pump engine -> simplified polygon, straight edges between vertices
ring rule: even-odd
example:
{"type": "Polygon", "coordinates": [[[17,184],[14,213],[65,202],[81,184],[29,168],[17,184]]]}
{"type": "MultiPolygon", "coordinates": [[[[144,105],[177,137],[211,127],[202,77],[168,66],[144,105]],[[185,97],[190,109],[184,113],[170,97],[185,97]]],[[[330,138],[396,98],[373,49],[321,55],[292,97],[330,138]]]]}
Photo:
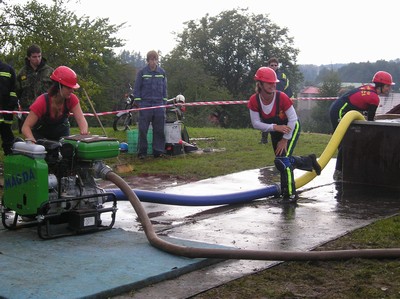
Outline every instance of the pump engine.
{"type": "Polygon", "coordinates": [[[14,143],[11,155],[6,156],[4,162],[4,192],[0,207],[3,226],[9,229],[37,226],[39,237],[46,239],[110,229],[114,225],[117,206],[115,195],[107,193],[99,187],[96,179],[105,177],[108,172],[113,170],[103,163],[103,159],[115,157],[119,155],[119,143],[116,139],[91,135],[72,135],[64,138],[59,142],[42,139],[35,144],[22,141],[14,143]],[[107,220],[100,218],[105,213],[110,216],[107,220]]]}

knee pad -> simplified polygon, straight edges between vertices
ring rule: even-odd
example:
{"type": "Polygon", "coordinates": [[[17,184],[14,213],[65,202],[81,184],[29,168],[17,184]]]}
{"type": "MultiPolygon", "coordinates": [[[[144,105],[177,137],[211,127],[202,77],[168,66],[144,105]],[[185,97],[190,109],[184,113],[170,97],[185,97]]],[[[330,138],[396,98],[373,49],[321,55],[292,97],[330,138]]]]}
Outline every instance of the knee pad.
{"type": "Polygon", "coordinates": [[[274,163],[277,169],[281,172],[283,172],[287,167],[291,167],[292,164],[289,157],[276,157],[274,161],[274,163]]]}

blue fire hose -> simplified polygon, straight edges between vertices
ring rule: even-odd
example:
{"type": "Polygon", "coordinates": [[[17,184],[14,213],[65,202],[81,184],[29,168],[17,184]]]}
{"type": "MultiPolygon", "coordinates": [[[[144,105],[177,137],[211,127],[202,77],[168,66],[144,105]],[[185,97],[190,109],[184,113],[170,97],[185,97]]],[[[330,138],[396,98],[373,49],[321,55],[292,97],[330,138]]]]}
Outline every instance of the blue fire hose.
{"type": "MultiPolygon", "coordinates": [[[[279,196],[280,192],[280,187],[277,185],[272,185],[257,189],[228,194],[212,195],[205,195],[201,196],[197,195],[183,195],[166,193],[154,191],[139,190],[133,189],[134,192],[141,202],[148,202],[162,204],[186,206],[203,206],[222,205],[243,203],[252,201],[257,199],[274,196],[279,196]]],[[[106,189],[105,192],[115,194],[117,201],[127,201],[129,200],[125,194],[119,189],[106,189]]]]}

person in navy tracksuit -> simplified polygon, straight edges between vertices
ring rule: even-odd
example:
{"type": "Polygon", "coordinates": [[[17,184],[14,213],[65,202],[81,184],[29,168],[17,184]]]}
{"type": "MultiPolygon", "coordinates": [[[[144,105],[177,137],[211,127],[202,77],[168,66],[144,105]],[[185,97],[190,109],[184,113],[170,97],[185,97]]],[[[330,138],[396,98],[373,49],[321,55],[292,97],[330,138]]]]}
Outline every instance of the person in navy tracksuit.
{"type": "Polygon", "coordinates": [[[138,157],[142,159],[147,155],[148,148],[147,134],[151,123],[153,132],[152,153],[155,158],[164,156],[165,152],[165,135],[164,130],[166,118],[166,111],[165,107],[155,108],[150,107],[164,106],[167,102],[167,79],[165,70],[158,65],[158,53],[153,50],[147,53],[147,65],[137,73],[134,89],[134,101],[136,107],[150,109],[139,110],[139,121],[138,125],[139,129],[138,146],[138,157]]]}

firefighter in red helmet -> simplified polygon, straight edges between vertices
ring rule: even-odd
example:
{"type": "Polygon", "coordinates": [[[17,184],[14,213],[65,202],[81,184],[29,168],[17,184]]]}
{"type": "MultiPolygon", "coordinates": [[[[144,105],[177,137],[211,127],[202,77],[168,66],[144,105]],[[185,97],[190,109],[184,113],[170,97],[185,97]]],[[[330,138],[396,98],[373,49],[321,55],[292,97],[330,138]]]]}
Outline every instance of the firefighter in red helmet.
{"type": "Polygon", "coordinates": [[[22,128],[22,133],[28,141],[34,142],[38,139],[45,139],[59,141],[61,137],[70,136],[70,129],[69,116],[72,112],[80,130],[80,134],[85,135],[89,134],[88,129],[88,124],[83,114],[78,98],[73,92],[80,87],[78,82],[76,73],[68,67],[64,66],[60,66],[54,70],[50,77],[53,83],[48,92],[39,96],[30,107],[30,111],[26,119],[22,128]]]}
{"type": "MultiPolygon", "coordinates": [[[[392,85],[394,85],[391,74],[384,71],[377,71],[372,79],[372,84],[363,85],[353,89],[344,94],[333,102],[329,110],[331,122],[334,131],[335,131],[340,121],[348,111],[355,110],[361,112],[361,113],[366,112],[368,121],[373,121],[380,102],[379,95],[386,95],[390,92],[392,85]]],[[[333,177],[334,181],[342,181],[342,153],[341,146],[339,144],[335,170],[333,177]]]]}
{"type": "Polygon", "coordinates": [[[275,161],[275,165],[281,174],[281,191],[283,198],[283,202],[296,202],[297,195],[293,171],[296,168],[307,171],[315,171],[318,176],[321,172],[321,167],[318,163],[314,154],[306,156],[292,156],[293,152],[300,133],[300,124],[291,99],[284,93],[276,90],[276,83],[279,81],[274,70],[268,67],[261,67],[257,71],[254,77],[256,84],[256,91],[250,98],[248,102],[250,117],[253,127],[263,132],[268,132],[271,136],[273,149],[276,157],[275,161]]]}

